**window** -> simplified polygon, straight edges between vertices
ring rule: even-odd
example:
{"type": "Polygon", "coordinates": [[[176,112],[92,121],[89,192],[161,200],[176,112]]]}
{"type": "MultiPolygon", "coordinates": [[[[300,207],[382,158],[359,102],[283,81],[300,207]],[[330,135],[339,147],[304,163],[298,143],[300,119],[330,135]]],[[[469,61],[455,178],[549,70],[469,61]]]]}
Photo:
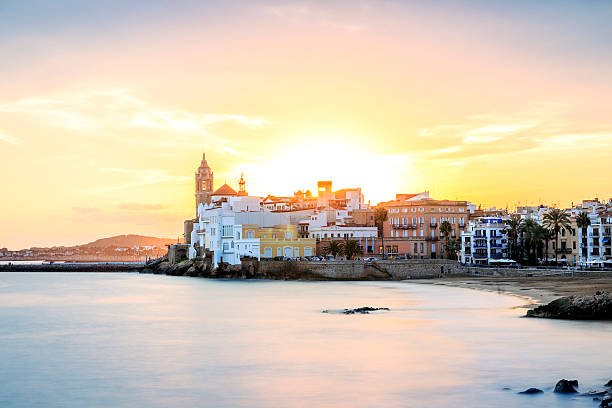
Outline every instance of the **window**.
{"type": "Polygon", "coordinates": [[[431,251],[435,253],[436,251],[436,244],[432,244],[431,247],[431,251]]]}
{"type": "Polygon", "coordinates": [[[299,255],[299,247],[294,247],[294,257],[298,257],[299,255]]]}
{"type": "Polygon", "coordinates": [[[424,251],[424,244],[422,243],[420,243],[420,252],[423,253],[424,251]]]}
{"type": "Polygon", "coordinates": [[[287,239],[292,240],[293,238],[293,232],[286,232],[285,236],[286,238],[287,239]]]}
{"type": "Polygon", "coordinates": [[[423,237],[424,235],[424,231],[422,228],[420,231],[420,236],[423,237]]]}
{"type": "Polygon", "coordinates": [[[269,258],[273,257],[272,256],[272,248],[270,247],[265,247],[264,250],[264,257],[269,258]]]}
{"type": "Polygon", "coordinates": [[[305,257],[312,256],[312,247],[305,247],[304,250],[304,255],[305,257]]]}
{"type": "Polygon", "coordinates": [[[414,243],[414,251],[413,253],[417,254],[416,253],[418,252],[417,243],[414,243]]]}
{"type": "Polygon", "coordinates": [[[229,250],[229,244],[226,242],[224,242],[223,245],[223,250],[225,251],[229,250]]]}
{"type": "Polygon", "coordinates": [[[282,248],[278,247],[277,250],[277,256],[282,256],[282,248]]]}

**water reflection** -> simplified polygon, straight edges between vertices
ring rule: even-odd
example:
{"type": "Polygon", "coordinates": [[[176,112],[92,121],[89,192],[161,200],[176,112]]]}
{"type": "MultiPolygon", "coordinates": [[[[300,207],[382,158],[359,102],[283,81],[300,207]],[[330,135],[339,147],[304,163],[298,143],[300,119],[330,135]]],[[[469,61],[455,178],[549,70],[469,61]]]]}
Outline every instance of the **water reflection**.
{"type": "Polygon", "coordinates": [[[518,318],[524,311],[515,307],[525,303],[521,298],[465,289],[403,283],[224,281],[125,274],[0,274],[0,407],[64,406],[139,406],[284,407],[493,406],[595,406],[589,398],[556,397],[550,392],[540,396],[523,396],[515,393],[531,386],[549,390],[560,377],[578,378],[585,387],[603,384],[611,374],[607,362],[612,360],[612,324],[606,323],[550,321],[518,318]],[[324,314],[323,309],[353,308],[362,306],[389,307],[391,312],[362,315],[324,314]]]}

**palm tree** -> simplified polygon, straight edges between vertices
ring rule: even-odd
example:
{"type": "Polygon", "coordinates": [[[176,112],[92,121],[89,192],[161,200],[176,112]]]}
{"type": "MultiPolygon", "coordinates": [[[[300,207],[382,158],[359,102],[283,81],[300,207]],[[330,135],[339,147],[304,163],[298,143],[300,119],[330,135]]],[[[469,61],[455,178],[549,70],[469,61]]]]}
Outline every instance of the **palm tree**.
{"type": "MultiPolygon", "coordinates": [[[[587,212],[583,211],[577,215],[576,219],[576,223],[578,228],[581,228],[582,232],[582,237],[586,237],[587,235],[587,229],[591,224],[591,222],[587,212]]],[[[586,262],[588,262],[588,256],[589,258],[588,249],[587,247],[586,254],[586,262]]]]}
{"type": "Polygon", "coordinates": [[[537,257],[535,251],[537,248],[537,243],[539,240],[539,224],[531,219],[526,219],[522,224],[520,231],[522,235],[523,239],[523,246],[527,255],[528,261],[531,264],[537,263],[537,257]]]}
{"type": "Polygon", "coordinates": [[[383,258],[385,257],[384,236],[384,222],[388,220],[388,211],[383,207],[377,207],[375,214],[375,222],[378,228],[378,234],[381,239],[382,246],[383,250],[383,258]]]}
{"type": "Polygon", "coordinates": [[[519,235],[522,228],[523,220],[519,218],[514,218],[514,217],[505,221],[506,227],[504,232],[507,234],[510,245],[511,259],[512,257],[516,262],[517,260],[516,248],[517,244],[519,235]]]}
{"type": "Polygon", "coordinates": [[[445,251],[448,259],[458,260],[457,259],[457,254],[461,249],[461,245],[459,240],[453,239],[449,239],[451,240],[448,240],[445,246],[445,251]]]}
{"type": "Polygon", "coordinates": [[[548,246],[550,240],[554,239],[553,231],[550,230],[546,228],[542,227],[542,238],[545,242],[545,254],[546,264],[548,264],[548,250],[549,244],[548,246]]]}
{"type": "Polygon", "coordinates": [[[440,233],[444,234],[445,238],[445,251],[447,251],[449,246],[450,235],[452,230],[452,226],[449,221],[443,221],[440,225],[440,233]]]}
{"type": "Polygon", "coordinates": [[[557,209],[555,208],[545,213],[543,217],[543,225],[548,229],[553,231],[555,235],[555,265],[559,264],[558,263],[558,253],[559,249],[558,240],[558,235],[562,228],[564,228],[567,230],[571,230],[571,223],[569,215],[565,210],[557,209]]]}
{"type": "Polygon", "coordinates": [[[343,245],[341,241],[333,240],[331,240],[328,244],[327,248],[327,252],[329,252],[336,259],[337,255],[341,254],[343,250],[343,245]]]}
{"type": "Polygon", "coordinates": [[[347,259],[352,260],[356,254],[357,255],[358,255],[362,253],[359,243],[357,240],[345,240],[343,243],[342,247],[342,251],[346,257],[347,259]]]}

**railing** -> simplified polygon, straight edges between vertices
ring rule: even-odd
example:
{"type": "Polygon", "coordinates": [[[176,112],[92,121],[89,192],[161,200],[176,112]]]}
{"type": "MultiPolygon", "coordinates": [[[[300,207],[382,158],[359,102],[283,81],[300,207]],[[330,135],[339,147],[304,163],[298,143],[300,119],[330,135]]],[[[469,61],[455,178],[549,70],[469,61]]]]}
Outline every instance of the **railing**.
{"type": "Polygon", "coordinates": [[[431,222],[430,225],[430,227],[437,227],[438,223],[437,225],[437,222],[431,222]]]}
{"type": "Polygon", "coordinates": [[[570,248],[559,248],[557,251],[557,253],[566,254],[570,254],[572,253],[572,249],[570,248]]]}
{"type": "Polygon", "coordinates": [[[499,259],[504,257],[503,253],[492,253],[490,257],[494,259],[499,259]]]}
{"type": "Polygon", "coordinates": [[[473,258],[480,259],[484,259],[488,258],[488,256],[485,252],[485,254],[479,253],[473,253],[472,256],[473,258]]]}
{"type": "Polygon", "coordinates": [[[475,248],[487,248],[487,245],[486,244],[482,245],[484,244],[476,244],[472,246],[475,248]]]}
{"type": "Polygon", "coordinates": [[[428,236],[429,237],[425,237],[425,241],[438,241],[439,239],[438,237],[434,237],[428,236]]]}
{"type": "Polygon", "coordinates": [[[409,224],[396,224],[398,225],[392,224],[392,227],[396,229],[416,229],[417,227],[417,225],[409,224]]]}

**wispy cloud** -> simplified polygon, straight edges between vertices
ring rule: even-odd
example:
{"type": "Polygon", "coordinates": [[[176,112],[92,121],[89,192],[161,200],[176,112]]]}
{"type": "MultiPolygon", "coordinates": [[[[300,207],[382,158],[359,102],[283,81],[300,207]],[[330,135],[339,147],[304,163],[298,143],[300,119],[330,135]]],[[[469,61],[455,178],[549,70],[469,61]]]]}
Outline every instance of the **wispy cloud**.
{"type": "Polygon", "coordinates": [[[129,124],[135,127],[140,127],[161,129],[184,132],[190,132],[207,134],[209,126],[221,122],[232,121],[252,129],[262,127],[267,121],[260,117],[250,117],[241,115],[223,114],[208,114],[202,115],[181,111],[164,111],[148,110],[137,114],[133,117],[129,124]]]}
{"type": "Polygon", "coordinates": [[[230,113],[200,113],[154,105],[134,95],[134,92],[128,89],[103,89],[42,97],[33,97],[0,104],[0,114],[10,114],[25,115],[33,119],[55,127],[79,131],[90,131],[129,130],[137,127],[172,131],[175,134],[208,134],[210,129],[220,123],[231,122],[250,129],[262,128],[268,122],[263,118],[230,113]]]}
{"type": "Polygon", "coordinates": [[[23,143],[23,141],[22,140],[9,135],[1,131],[0,132],[0,142],[3,142],[14,145],[19,145],[23,143]]]}
{"type": "Polygon", "coordinates": [[[313,22],[322,26],[335,28],[349,32],[359,32],[368,29],[362,14],[368,10],[368,4],[363,2],[359,8],[362,11],[361,16],[353,16],[349,17],[343,12],[336,11],[329,7],[325,7],[311,3],[297,2],[292,3],[270,4],[262,7],[264,13],[270,14],[280,19],[286,20],[292,23],[305,22],[311,23],[313,22]]]}
{"type": "Polygon", "coordinates": [[[113,168],[101,168],[100,171],[106,173],[116,173],[121,174],[121,178],[122,182],[118,184],[108,185],[86,190],[89,193],[105,193],[115,191],[124,190],[136,187],[170,182],[177,183],[182,183],[192,181],[192,178],[185,176],[178,176],[170,175],[162,170],[154,169],[135,169],[113,168]],[[130,181],[125,181],[127,179],[130,181]]]}
{"type": "Polygon", "coordinates": [[[160,204],[136,203],[122,203],[117,205],[117,209],[128,211],[140,211],[138,212],[147,211],[158,211],[167,209],[170,207],[167,205],[160,204]]]}

